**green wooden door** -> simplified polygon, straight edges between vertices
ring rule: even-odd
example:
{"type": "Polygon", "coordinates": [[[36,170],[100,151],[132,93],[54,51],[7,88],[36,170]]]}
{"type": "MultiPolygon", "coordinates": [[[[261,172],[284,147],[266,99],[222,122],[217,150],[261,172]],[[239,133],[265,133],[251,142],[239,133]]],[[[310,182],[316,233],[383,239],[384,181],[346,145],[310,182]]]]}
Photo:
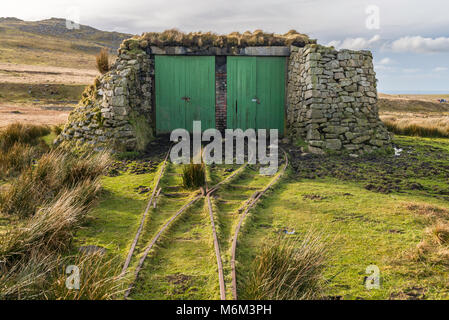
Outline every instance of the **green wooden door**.
{"type": "Polygon", "coordinates": [[[257,97],[258,99],[256,117],[256,129],[279,129],[279,135],[283,135],[284,128],[285,108],[285,75],[286,59],[283,57],[257,57],[257,97]]]}
{"type": "Polygon", "coordinates": [[[227,126],[229,128],[246,130],[247,128],[262,129],[278,129],[281,136],[283,134],[284,128],[285,88],[285,73],[286,59],[283,57],[228,57],[227,66],[228,83],[227,126]]]}
{"type": "Polygon", "coordinates": [[[156,118],[156,129],[157,133],[168,133],[177,128],[184,128],[192,132],[193,121],[198,120],[202,122],[202,131],[211,128],[215,128],[215,61],[214,57],[161,56],[157,55],[155,59],[156,118]]]}
{"type": "Polygon", "coordinates": [[[256,98],[256,57],[227,57],[227,127],[230,128],[235,129],[239,128],[243,130],[256,127],[256,111],[254,99],[256,98]]]}

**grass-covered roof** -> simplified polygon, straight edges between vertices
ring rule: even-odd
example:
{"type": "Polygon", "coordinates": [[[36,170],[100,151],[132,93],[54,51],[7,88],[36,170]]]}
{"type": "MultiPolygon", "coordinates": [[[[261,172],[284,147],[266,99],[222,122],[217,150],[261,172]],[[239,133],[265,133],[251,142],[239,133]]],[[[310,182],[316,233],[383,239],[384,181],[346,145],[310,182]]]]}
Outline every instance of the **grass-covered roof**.
{"type": "Polygon", "coordinates": [[[231,47],[242,48],[252,46],[288,46],[293,45],[302,47],[307,44],[316,43],[316,40],[310,39],[307,35],[299,33],[295,30],[291,30],[284,34],[267,33],[257,29],[253,32],[247,31],[243,33],[235,32],[225,35],[220,35],[210,32],[196,32],[184,33],[175,29],[171,29],[159,33],[155,32],[151,32],[125,40],[122,44],[121,48],[127,50],[131,50],[138,46],[143,49],[151,46],[162,47],[173,47],[177,46],[201,48],[214,47],[224,48],[231,47]]]}

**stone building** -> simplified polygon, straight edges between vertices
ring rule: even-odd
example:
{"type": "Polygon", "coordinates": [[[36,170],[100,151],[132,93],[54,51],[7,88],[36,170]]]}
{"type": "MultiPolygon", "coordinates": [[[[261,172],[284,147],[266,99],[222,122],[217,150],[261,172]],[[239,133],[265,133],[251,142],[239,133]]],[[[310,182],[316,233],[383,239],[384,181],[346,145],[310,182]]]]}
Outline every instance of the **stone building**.
{"type": "Polygon", "coordinates": [[[125,40],[119,50],[117,59],[109,72],[96,79],[95,83],[86,89],[78,107],[72,112],[57,142],[79,146],[87,143],[97,149],[110,148],[116,151],[144,150],[155,135],[166,133],[179,127],[191,130],[193,120],[201,120],[203,130],[208,128],[275,129],[292,141],[307,145],[308,151],[313,153],[344,152],[358,154],[389,146],[391,138],[378,116],[376,82],[371,53],[366,51],[337,50],[319,45],[304,35],[291,31],[284,35],[266,34],[260,31],[222,36],[200,33],[185,34],[175,31],[167,31],[163,33],[151,33],[125,40]]]}

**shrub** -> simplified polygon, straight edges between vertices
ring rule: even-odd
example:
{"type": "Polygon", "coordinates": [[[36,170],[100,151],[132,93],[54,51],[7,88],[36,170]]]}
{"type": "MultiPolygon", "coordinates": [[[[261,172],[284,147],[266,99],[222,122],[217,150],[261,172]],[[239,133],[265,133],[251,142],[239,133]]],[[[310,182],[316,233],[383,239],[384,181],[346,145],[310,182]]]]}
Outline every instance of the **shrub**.
{"type": "Polygon", "coordinates": [[[279,300],[316,299],[321,297],[323,280],[323,271],[326,265],[328,254],[327,246],[321,241],[321,237],[310,232],[301,240],[288,240],[284,238],[279,238],[265,245],[256,257],[250,268],[249,274],[243,281],[241,299],[262,300],[272,299],[279,300]]]}
{"type": "Polygon", "coordinates": [[[204,185],[205,181],[205,167],[204,163],[200,164],[196,164],[190,163],[192,164],[185,165],[183,168],[182,178],[183,182],[183,187],[187,189],[199,188],[200,187],[204,185]]]}
{"type": "Polygon", "coordinates": [[[102,48],[98,55],[96,57],[96,63],[98,71],[102,74],[103,74],[107,73],[110,69],[109,60],[109,53],[107,49],[106,48],[102,48]]]}

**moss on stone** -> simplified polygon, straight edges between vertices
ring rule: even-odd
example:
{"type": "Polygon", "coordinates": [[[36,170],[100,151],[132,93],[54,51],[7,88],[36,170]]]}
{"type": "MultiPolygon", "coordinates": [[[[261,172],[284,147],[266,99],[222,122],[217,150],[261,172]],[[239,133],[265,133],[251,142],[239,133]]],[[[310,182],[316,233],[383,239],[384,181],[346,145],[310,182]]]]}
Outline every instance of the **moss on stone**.
{"type": "Polygon", "coordinates": [[[130,113],[130,123],[134,130],[136,138],[136,149],[139,151],[144,151],[147,146],[149,142],[151,142],[154,138],[153,130],[150,123],[148,121],[145,116],[139,115],[134,112],[130,113]]]}

